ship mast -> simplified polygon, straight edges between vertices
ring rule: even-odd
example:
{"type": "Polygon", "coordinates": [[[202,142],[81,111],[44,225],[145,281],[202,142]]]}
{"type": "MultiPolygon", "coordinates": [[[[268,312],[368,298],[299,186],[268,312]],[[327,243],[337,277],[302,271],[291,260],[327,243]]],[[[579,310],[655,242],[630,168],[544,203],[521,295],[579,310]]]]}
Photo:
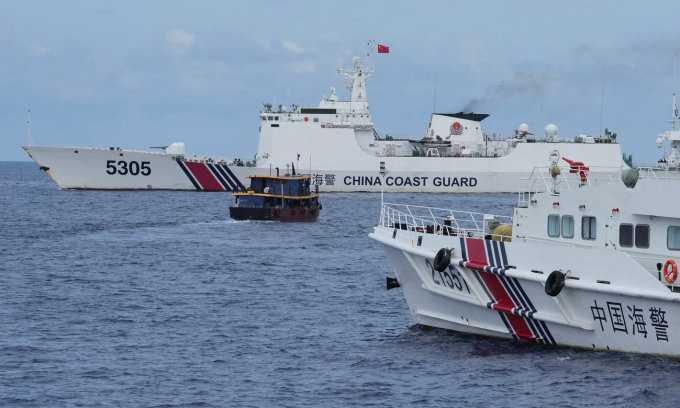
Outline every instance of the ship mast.
{"type": "Polygon", "coordinates": [[[676,103],[676,71],[677,59],[678,53],[674,54],[673,75],[673,105],[672,120],[668,121],[672,124],[672,131],[675,131],[675,127],[678,117],[678,111],[676,103]]]}
{"type": "Polygon", "coordinates": [[[673,108],[672,119],[669,121],[672,125],[672,130],[675,131],[675,127],[676,123],[678,120],[678,111],[676,103],[676,94],[677,93],[673,92],[673,108]]]}
{"type": "Polygon", "coordinates": [[[362,109],[365,109],[367,101],[366,92],[366,78],[372,75],[374,71],[371,68],[365,69],[362,64],[362,59],[359,57],[353,57],[353,68],[338,67],[336,71],[347,79],[345,84],[347,89],[350,93],[350,102],[354,103],[356,102],[363,103],[362,109]]]}
{"type": "Polygon", "coordinates": [[[32,134],[31,130],[30,111],[30,107],[28,110],[28,117],[26,122],[27,124],[27,146],[32,146],[33,144],[32,134]]]}

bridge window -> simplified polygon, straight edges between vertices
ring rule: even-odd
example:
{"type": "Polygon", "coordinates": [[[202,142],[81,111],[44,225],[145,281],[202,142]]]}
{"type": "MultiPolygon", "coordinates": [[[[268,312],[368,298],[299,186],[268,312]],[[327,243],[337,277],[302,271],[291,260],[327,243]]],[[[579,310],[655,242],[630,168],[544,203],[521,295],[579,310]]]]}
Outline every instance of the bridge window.
{"type": "Polygon", "coordinates": [[[596,217],[588,216],[583,216],[582,219],[582,239],[589,240],[596,240],[596,217]]]}
{"type": "Polygon", "coordinates": [[[680,226],[669,226],[667,233],[667,245],[668,249],[673,250],[680,250],[680,226]]]}
{"type": "Polygon", "coordinates": [[[619,228],[619,245],[622,247],[633,247],[633,224],[621,224],[619,228]]]}
{"type": "Polygon", "coordinates": [[[638,224],[635,228],[635,246],[639,248],[649,248],[649,244],[650,230],[649,225],[638,224]]]}
{"type": "Polygon", "coordinates": [[[556,214],[550,214],[548,217],[548,236],[551,237],[559,237],[560,233],[560,216],[556,214]]]}
{"type": "Polygon", "coordinates": [[[316,118],[316,117],[312,120],[315,122],[319,122],[319,118],[316,118]]]}
{"type": "Polygon", "coordinates": [[[562,228],[561,233],[563,238],[573,238],[574,234],[574,220],[573,216],[565,215],[566,216],[562,216],[562,228]]]}

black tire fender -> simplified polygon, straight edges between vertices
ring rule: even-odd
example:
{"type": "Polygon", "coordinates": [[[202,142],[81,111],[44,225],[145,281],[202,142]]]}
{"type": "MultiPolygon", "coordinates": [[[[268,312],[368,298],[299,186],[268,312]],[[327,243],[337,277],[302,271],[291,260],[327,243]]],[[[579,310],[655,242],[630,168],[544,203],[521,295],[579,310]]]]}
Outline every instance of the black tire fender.
{"type": "Polygon", "coordinates": [[[433,265],[434,269],[438,271],[438,272],[442,272],[447,269],[450,263],[451,259],[451,251],[446,248],[441,248],[437,253],[434,259],[434,263],[433,265]]]}
{"type": "Polygon", "coordinates": [[[555,270],[549,275],[546,281],[545,286],[545,293],[550,296],[555,297],[561,292],[564,287],[565,283],[565,274],[559,271],[555,270]]]}

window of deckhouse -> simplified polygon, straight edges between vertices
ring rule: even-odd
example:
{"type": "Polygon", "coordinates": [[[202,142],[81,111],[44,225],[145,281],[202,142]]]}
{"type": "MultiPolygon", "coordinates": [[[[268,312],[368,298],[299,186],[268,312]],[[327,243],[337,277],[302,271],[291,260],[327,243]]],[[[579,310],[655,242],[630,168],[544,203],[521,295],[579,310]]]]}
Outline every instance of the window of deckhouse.
{"type": "Polygon", "coordinates": [[[639,224],[635,226],[635,246],[639,248],[649,248],[650,234],[650,229],[649,225],[639,224]]]}
{"type": "Polygon", "coordinates": [[[619,245],[622,247],[633,247],[633,224],[621,224],[619,227],[619,245]]]}
{"type": "Polygon", "coordinates": [[[680,250],[680,226],[669,226],[667,232],[667,245],[668,249],[673,250],[680,250]]]}
{"type": "Polygon", "coordinates": [[[548,217],[548,225],[547,232],[549,237],[559,237],[560,233],[560,216],[556,214],[550,214],[548,217]]]}
{"type": "Polygon", "coordinates": [[[596,240],[596,217],[590,216],[582,216],[582,224],[581,229],[582,235],[582,239],[589,240],[596,240]]]}
{"type": "Polygon", "coordinates": [[[573,216],[568,215],[564,215],[563,217],[562,215],[562,237],[565,238],[573,238],[574,234],[574,220],[573,216]]]}

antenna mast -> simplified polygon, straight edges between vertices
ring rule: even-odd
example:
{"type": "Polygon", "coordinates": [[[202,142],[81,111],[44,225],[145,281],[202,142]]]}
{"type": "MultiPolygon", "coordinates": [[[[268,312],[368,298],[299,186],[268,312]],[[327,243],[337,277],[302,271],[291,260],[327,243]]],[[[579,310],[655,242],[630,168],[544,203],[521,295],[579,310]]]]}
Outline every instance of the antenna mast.
{"type": "Polygon", "coordinates": [[[676,94],[677,93],[673,92],[673,113],[672,120],[668,121],[672,123],[672,130],[675,131],[675,127],[678,117],[678,110],[676,104],[676,94]]]}
{"type": "Polygon", "coordinates": [[[672,130],[675,131],[675,126],[678,119],[678,111],[676,103],[676,65],[678,53],[674,54],[673,77],[673,105],[672,109],[673,109],[671,124],[672,124],[672,130]]]}
{"type": "Polygon", "coordinates": [[[437,76],[435,72],[434,84],[434,88],[433,107],[433,113],[436,113],[436,106],[437,88],[437,76]]]}
{"type": "Polygon", "coordinates": [[[605,78],[603,73],[602,87],[601,94],[601,103],[600,122],[600,127],[599,132],[600,138],[602,135],[602,124],[603,112],[604,96],[604,92],[605,78]]]}
{"type": "Polygon", "coordinates": [[[27,124],[27,145],[32,147],[33,143],[31,128],[30,109],[29,107],[28,112],[28,117],[26,122],[27,124]]]}
{"type": "Polygon", "coordinates": [[[373,72],[374,70],[374,50],[377,46],[376,45],[376,40],[369,40],[367,44],[367,53],[366,55],[368,62],[369,71],[373,72]]]}

